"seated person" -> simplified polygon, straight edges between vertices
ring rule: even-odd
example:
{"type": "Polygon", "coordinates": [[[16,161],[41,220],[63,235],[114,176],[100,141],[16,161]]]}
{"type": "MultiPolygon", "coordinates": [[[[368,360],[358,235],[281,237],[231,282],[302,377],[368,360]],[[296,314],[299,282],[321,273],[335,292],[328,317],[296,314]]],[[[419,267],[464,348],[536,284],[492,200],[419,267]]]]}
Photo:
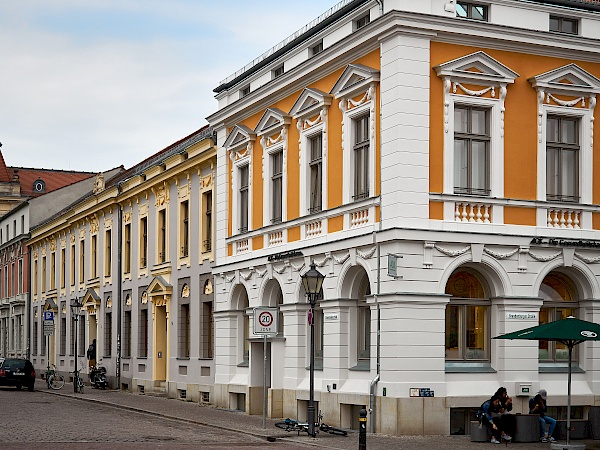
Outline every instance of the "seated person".
{"type": "Polygon", "coordinates": [[[538,414],[540,417],[541,435],[540,442],[555,442],[555,440],[552,436],[556,423],[555,419],[546,415],[547,407],[546,400],[547,402],[547,390],[541,389],[536,395],[535,397],[529,400],[529,404],[530,414],[538,414]],[[546,433],[546,425],[549,424],[549,429],[546,433]]]}
{"type": "Polygon", "coordinates": [[[491,443],[500,444],[502,439],[509,440],[512,438],[502,430],[500,418],[491,416],[494,414],[498,414],[501,408],[501,402],[498,396],[494,395],[490,399],[483,403],[477,413],[477,416],[480,420],[492,433],[491,443]]]}
{"type": "Polygon", "coordinates": [[[510,441],[514,435],[514,432],[516,428],[516,417],[509,413],[513,407],[512,402],[512,398],[508,396],[506,388],[501,387],[496,391],[495,396],[499,397],[500,401],[500,409],[498,413],[500,417],[501,427],[505,434],[504,439],[510,441]]]}

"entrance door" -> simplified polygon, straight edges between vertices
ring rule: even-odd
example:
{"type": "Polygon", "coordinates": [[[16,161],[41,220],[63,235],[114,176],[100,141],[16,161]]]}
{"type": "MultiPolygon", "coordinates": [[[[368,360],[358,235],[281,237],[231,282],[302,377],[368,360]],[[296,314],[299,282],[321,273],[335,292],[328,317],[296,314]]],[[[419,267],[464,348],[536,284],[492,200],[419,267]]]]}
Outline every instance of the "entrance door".
{"type": "Polygon", "coordinates": [[[167,368],[168,352],[167,348],[168,324],[166,306],[155,306],[154,323],[154,373],[153,377],[155,381],[161,381],[166,380],[167,368]]]}

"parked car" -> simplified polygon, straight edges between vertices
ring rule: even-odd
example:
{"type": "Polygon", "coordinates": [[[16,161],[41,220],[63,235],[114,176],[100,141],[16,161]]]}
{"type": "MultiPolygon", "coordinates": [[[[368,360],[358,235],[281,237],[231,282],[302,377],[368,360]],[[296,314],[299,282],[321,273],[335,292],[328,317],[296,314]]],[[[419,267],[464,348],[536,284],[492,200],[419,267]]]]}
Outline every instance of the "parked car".
{"type": "Polygon", "coordinates": [[[32,364],[29,360],[18,358],[5,358],[0,365],[0,386],[16,386],[17,390],[26,385],[29,391],[33,391],[34,389],[36,375],[35,370],[32,364]]]}

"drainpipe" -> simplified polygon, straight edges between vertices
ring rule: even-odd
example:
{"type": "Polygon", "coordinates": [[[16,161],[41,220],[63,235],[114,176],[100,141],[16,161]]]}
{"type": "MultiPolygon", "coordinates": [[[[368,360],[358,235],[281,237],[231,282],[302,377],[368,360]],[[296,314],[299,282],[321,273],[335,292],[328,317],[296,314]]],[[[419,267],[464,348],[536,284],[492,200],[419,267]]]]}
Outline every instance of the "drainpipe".
{"type": "MultiPolygon", "coordinates": [[[[31,275],[30,252],[28,245],[25,255],[27,258],[27,285],[28,283],[27,292],[27,307],[26,311],[27,317],[27,334],[26,355],[26,359],[30,360],[31,352],[31,338],[30,340],[31,332],[32,315],[31,306],[31,288],[30,290],[31,282],[31,275]]],[[[23,288],[23,285],[20,287],[23,288]]]]}
{"type": "Polygon", "coordinates": [[[383,16],[384,12],[384,9],[383,0],[376,0],[379,5],[380,15],[380,17],[383,16]]]}
{"type": "MultiPolygon", "coordinates": [[[[122,235],[122,204],[117,203],[117,264],[117,343],[116,366],[116,375],[117,389],[121,390],[121,324],[122,320],[121,316],[122,312],[122,235]]],[[[117,186],[117,202],[121,191],[121,185],[120,182],[117,186]]]]}
{"type": "MultiPolygon", "coordinates": [[[[377,325],[376,348],[376,375],[370,384],[369,411],[370,416],[369,425],[369,432],[374,433],[375,407],[375,394],[376,386],[380,378],[380,306],[378,301],[378,297],[380,293],[380,271],[381,267],[380,260],[380,247],[379,243],[376,243],[377,247],[377,287],[375,297],[374,295],[377,309],[377,325]]],[[[376,231],[372,234],[375,241],[376,239],[376,231]]],[[[379,226],[381,229],[381,221],[379,226]]]]}

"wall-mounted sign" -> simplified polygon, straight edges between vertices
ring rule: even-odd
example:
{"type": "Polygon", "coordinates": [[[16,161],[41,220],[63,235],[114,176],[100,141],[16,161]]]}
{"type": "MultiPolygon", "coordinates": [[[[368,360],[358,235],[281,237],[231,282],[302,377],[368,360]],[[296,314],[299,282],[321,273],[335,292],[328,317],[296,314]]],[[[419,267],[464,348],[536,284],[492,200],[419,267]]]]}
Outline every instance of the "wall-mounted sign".
{"type": "Polygon", "coordinates": [[[388,276],[395,278],[403,278],[397,274],[397,260],[403,257],[402,255],[392,254],[388,254],[388,276]]]}
{"type": "Polygon", "coordinates": [[[548,245],[566,247],[583,247],[596,248],[600,247],[600,241],[582,240],[572,240],[564,239],[548,238],[536,237],[531,240],[530,245],[548,245]]]}
{"type": "Polygon", "coordinates": [[[327,314],[324,314],[324,321],[328,322],[332,322],[339,321],[339,314],[337,313],[331,313],[327,314]]]}
{"type": "Polygon", "coordinates": [[[290,251],[286,252],[270,255],[267,258],[269,262],[274,261],[299,257],[303,256],[303,253],[300,251],[290,251]]]}
{"type": "Polygon", "coordinates": [[[409,392],[410,397],[434,397],[434,391],[433,391],[429,388],[411,388],[410,387],[409,392]]]}
{"type": "Polygon", "coordinates": [[[506,311],[505,316],[506,320],[517,320],[538,321],[539,319],[539,313],[537,312],[514,312],[506,311]]]}

